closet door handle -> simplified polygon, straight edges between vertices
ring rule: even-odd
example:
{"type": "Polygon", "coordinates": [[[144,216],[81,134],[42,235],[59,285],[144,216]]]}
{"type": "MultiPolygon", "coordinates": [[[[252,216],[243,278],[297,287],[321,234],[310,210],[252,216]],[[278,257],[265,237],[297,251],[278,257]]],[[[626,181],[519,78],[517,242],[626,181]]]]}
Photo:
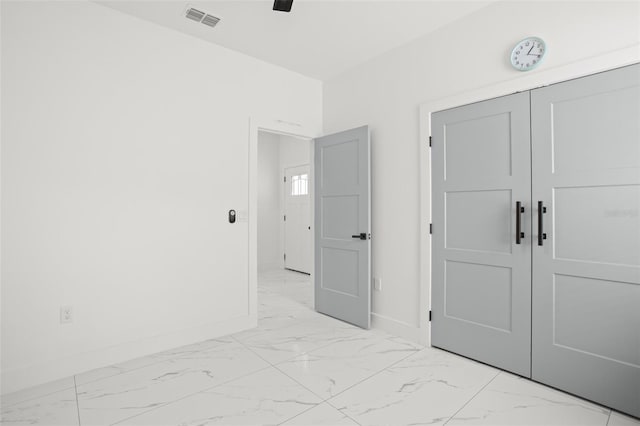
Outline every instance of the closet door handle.
{"type": "Polygon", "coordinates": [[[523,212],[524,214],[525,208],[522,206],[520,201],[516,201],[516,244],[521,244],[521,239],[524,238],[525,234],[521,230],[521,216],[523,212]]]}
{"type": "Polygon", "coordinates": [[[543,214],[546,213],[546,207],[543,206],[543,202],[542,201],[538,201],[538,244],[539,246],[543,246],[543,240],[547,238],[547,236],[545,232],[544,234],[543,227],[543,214]]]}

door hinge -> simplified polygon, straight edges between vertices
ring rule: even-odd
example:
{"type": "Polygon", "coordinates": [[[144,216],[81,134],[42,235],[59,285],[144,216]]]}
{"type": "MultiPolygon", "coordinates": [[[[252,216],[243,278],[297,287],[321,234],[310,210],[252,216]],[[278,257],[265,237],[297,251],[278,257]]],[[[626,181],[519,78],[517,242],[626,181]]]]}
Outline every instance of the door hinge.
{"type": "Polygon", "coordinates": [[[286,215],[284,215],[284,221],[286,221],[286,215]]]}
{"type": "Polygon", "coordinates": [[[284,176],[284,182],[286,182],[286,176],[284,176]]]}
{"type": "Polygon", "coordinates": [[[432,223],[430,223],[429,226],[429,233],[432,234],[432,223]]]}
{"type": "Polygon", "coordinates": [[[285,261],[286,261],[286,252],[283,256],[285,261]]]}
{"type": "Polygon", "coordinates": [[[429,147],[433,146],[432,145],[432,136],[429,136],[429,147]]]}
{"type": "Polygon", "coordinates": [[[430,309],[429,314],[429,322],[433,321],[432,320],[432,312],[430,309]]]}

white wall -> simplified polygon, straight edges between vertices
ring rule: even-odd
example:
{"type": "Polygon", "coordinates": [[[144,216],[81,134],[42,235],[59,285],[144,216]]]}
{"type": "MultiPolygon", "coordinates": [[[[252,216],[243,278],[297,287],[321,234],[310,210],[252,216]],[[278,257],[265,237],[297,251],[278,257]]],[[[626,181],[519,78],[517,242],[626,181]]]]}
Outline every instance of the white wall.
{"type": "MultiPolygon", "coordinates": [[[[421,103],[462,93],[522,77],[521,73],[511,69],[508,62],[509,51],[517,41],[529,35],[538,35],[547,41],[548,57],[534,74],[632,46],[638,46],[640,34],[639,2],[586,2],[504,2],[494,4],[400,48],[394,50],[328,81],[324,86],[324,132],[330,133],[366,124],[372,126],[372,210],[373,276],[382,278],[382,291],[373,293],[374,324],[408,336],[423,337],[417,330],[421,316],[419,309],[427,309],[428,304],[420,306],[420,264],[431,258],[428,249],[420,259],[421,221],[428,224],[429,216],[420,217],[420,154],[427,141],[419,139],[419,107],[421,103]]],[[[611,68],[624,64],[612,58],[608,63],[611,68]]],[[[425,194],[427,198],[431,195],[426,187],[425,194]]]]}
{"type": "Polygon", "coordinates": [[[248,209],[249,116],[265,116],[321,125],[321,83],[254,59],[89,2],[2,2],[2,342],[2,389],[3,393],[134,357],[249,327],[256,321],[248,315],[248,223],[227,223],[228,209],[248,209]],[[72,324],[59,325],[59,307],[72,304],[76,318],[72,324]]]}
{"type": "Polygon", "coordinates": [[[280,161],[281,173],[285,168],[298,166],[310,163],[310,150],[311,148],[310,141],[285,135],[280,135],[280,161]]]}
{"type": "Polygon", "coordinates": [[[283,219],[285,204],[283,183],[284,169],[289,167],[298,166],[310,163],[310,141],[294,137],[266,132],[259,132],[258,138],[258,268],[264,270],[284,267],[283,255],[284,251],[284,224],[283,219]]]}
{"type": "Polygon", "coordinates": [[[258,145],[258,255],[258,268],[264,270],[282,267],[282,252],[281,243],[282,221],[281,210],[282,186],[280,164],[280,137],[276,134],[260,131],[258,145]]]}

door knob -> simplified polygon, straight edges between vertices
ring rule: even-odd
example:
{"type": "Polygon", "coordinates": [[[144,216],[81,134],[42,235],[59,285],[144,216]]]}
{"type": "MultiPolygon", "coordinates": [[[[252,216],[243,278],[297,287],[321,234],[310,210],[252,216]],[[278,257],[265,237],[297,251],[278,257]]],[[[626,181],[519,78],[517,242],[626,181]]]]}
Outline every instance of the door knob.
{"type": "Polygon", "coordinates": [[[352,235],[352,238],[356,238],[362,240],[366,240],[367,238],[367,234],[365,233],[361,233],[357,235],[352,235]]]}
{"type": "Polygon", "coordinates": [[[546,207],[543,206],[543,202],[542,201],[538,201],[538,244],[539,246],[543,246],[543,240],[547,238],[547,234],[543,232],[543,216],[547,211],[546,207]]]}
{"type": "Polygon", "coordinates": [[[525,234],[521,230],[521,214],[524,213],[525,209],[522,205],[520,201],[516,201],[516,244],[521,244],[521,239],[524,238],[525,234]]]}

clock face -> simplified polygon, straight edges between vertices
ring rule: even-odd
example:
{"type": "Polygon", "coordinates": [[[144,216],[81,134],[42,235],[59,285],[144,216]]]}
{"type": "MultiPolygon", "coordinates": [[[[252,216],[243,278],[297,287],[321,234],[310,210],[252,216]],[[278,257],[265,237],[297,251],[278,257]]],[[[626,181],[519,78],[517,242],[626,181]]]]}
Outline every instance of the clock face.
{"type": "Polygon", "coordinates": [[[518,42],[512,51],[510,58],[512,66],[516,69],[522,71],[529,71],[539,65],[546,52],[546,46],[543,40],[536,37],[530,37],[518,42]]]}

